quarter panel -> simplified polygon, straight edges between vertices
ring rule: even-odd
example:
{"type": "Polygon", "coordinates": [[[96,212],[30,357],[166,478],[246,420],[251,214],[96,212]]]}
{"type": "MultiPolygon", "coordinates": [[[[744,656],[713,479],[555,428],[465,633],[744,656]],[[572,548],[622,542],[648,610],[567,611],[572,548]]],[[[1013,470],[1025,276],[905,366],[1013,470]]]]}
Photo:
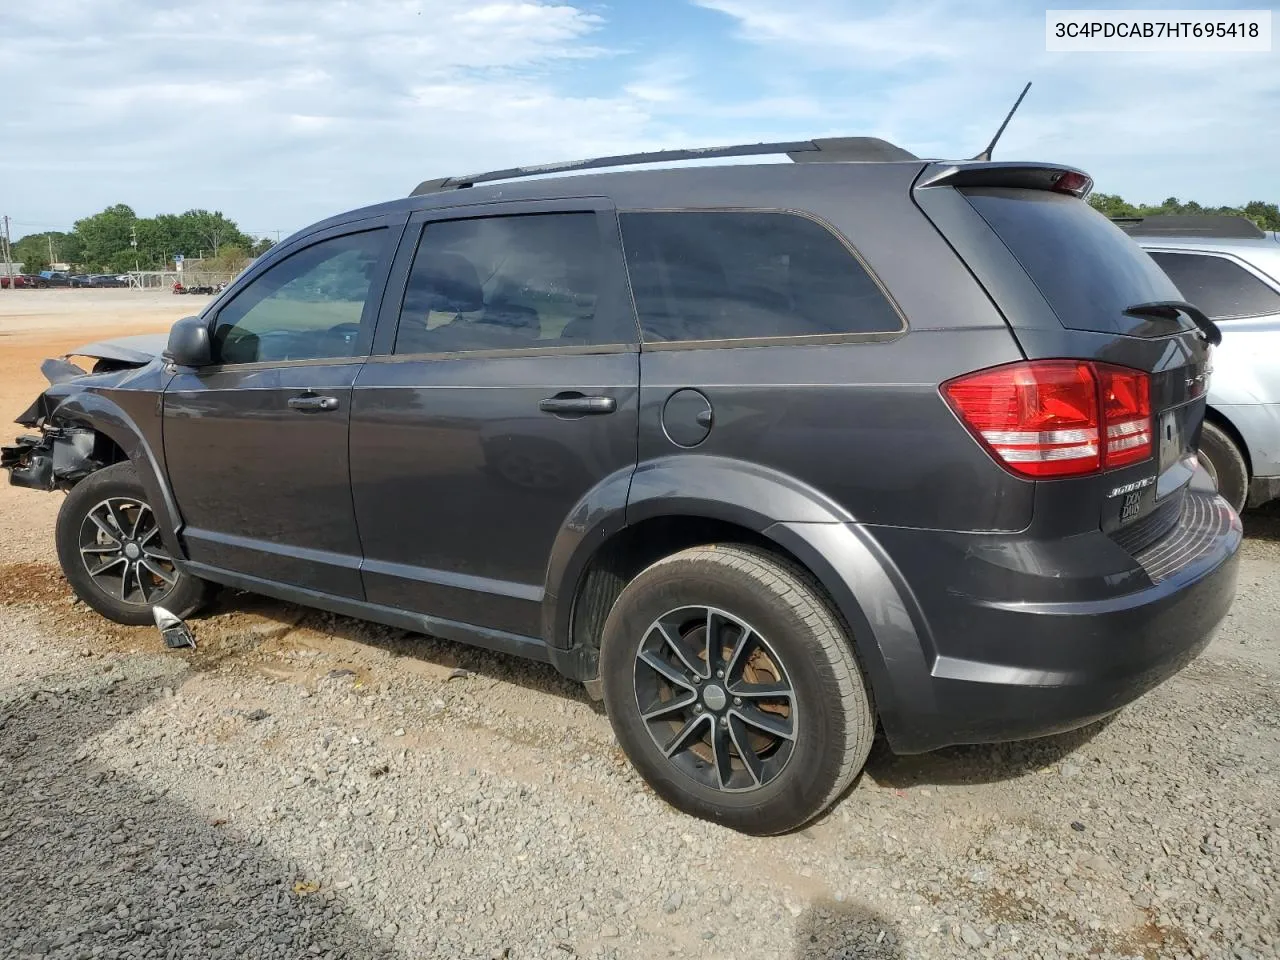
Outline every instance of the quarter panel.
{"type": "MultiPolygon", "coordinates": [[[[707,439],[694,448],[698,456],[738,461],[793,478],[859,522],[969,530],[1018,530],[1030,523],[1034,485],[1002,470],[959,423],[938,392],[940,383],[965,372],[1022,358],[1004,324],[994,329],[913,330],[891,342],[648,351],[643,354],[640,424],[641,467],[636,476],[632,502],[640,500],[650,481],[648,463],[680,453],[662,428],[663,406],[680,388],[697,387],[713,407],[713,425],[707,439]]],[[[812,521],[809,498],[775,500],[766,505],[774,522],[812,521]]],[[[709,489],[708,497],[735,503],[733,486],[709,489]]]]}
{"type": "Polygon", "coordinates": [[[1213,349],[1209,397],[1211,406],[1280,403],[1280,314],[1265,317],[1216,321],[1223,335],[1222,343],[1213,349]]]}

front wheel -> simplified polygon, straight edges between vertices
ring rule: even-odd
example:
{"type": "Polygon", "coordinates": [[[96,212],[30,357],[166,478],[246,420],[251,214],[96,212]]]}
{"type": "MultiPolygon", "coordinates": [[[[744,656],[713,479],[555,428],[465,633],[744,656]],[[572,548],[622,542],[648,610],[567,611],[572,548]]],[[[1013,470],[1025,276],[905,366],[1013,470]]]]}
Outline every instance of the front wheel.
{"type": "Polygon", "coordinates": [[[154,623],[152,608],[159,605],[182,618],[203,607],[212,589],[209,583],[179,570],[162,541],[157,517],[131,463],[119,463],[98,471],[76,485],[67,496],[57,517],[56,542],[61,568],[78,597],[108,619],[130,626],[154,623]]]}
{"type": "Polygon", "coordinates": [[[798,828],[827,809],[851,783],[866,761],[876,727],[871,694],[848,637],[811,576],[799,566],[765,551],[742,546],[714,545],[688,549],[659,561],[640,573],[623,591],[607,619],[603,632],[600,667],[605,704],[617,737],[632,763],[661,797],[682,811],[752,834],[775,834],[798,828]]]}

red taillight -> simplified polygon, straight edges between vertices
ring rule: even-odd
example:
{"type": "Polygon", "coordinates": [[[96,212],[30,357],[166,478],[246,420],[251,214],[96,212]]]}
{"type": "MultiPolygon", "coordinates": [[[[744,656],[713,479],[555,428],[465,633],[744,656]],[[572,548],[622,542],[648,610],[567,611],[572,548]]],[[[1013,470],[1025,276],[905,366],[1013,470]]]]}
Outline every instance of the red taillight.
{"type": "Polygon", "coordinates": [[[1104,464],[1106,468],[1113,468],[1147,460],[1153,453],[1153,433],[1150,403],[1150,379],[1148,374],[1140,371],[1098,364],[1095,368],[1099,381],[1105,430],[1104,464]]]}
{"type": "Polygon", "coordinates": [[[1054,181],[1052,189],[1057,192],[1061,192],[1079,196],[1086,192],[1093,183],[1088,176],[1074,171],[1066,171],[1054,181]]]}
{"type": "Polygon", "coordinates": [[[1013,472],[1034,478],[1053,478],[1085,474],[1138,462],[1152,456],[1149,375],[1140,371],[1083,361],[1051,360],[1017,363],[971,374],[943,384],[943,393],[969,429],[1013,472]]]}

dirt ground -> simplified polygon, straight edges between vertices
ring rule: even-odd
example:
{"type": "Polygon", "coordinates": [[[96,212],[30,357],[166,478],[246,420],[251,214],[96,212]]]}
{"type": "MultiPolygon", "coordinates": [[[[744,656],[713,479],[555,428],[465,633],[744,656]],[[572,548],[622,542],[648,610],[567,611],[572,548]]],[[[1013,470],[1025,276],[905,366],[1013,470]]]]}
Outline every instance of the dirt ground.
{"type": "MultiPolygon", "coordinates": [[[[1280,509],[1247,515],[1238,601],[1206,653],[1177,677],[1110,720],[1058,738],[897,758],[879,744],[864,776],[831,814],[794,836],[754,840],[682,816],[662,805],[627,766],[597,705],[546,667],[231,592],[194,624],[198,652],[166,651],[153,630],[113,626],[74,601],[56,566],[51,531],[61,495],[0,487],[0,957],[481,957],[871,958],[1256,958],[1280,956],[1280,880],[1280,509]]],[[[0,291],[0,430],[43,389],[38,361],[103,337],[162,330],[204,299],[114,291],[0,291]]]]}

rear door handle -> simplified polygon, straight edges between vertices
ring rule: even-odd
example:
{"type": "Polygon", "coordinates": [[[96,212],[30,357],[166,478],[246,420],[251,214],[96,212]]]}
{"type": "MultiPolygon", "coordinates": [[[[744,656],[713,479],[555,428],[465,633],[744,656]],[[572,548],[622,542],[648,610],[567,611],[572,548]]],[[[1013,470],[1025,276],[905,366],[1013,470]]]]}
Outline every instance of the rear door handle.
{"type": "Polygon", "coordinates": [[[565,393],[541,400],[539,406],[540,411],[560,416],[580,416],[609,414],[615,412],[617,407],[616,398],[609,396],[586,396],[574,393],[565,393]]]}
{"type": "Polygon", "coordinates": [[[304,412],[317,412],[338,410],[339,402],[336,397],[311,395],[305,395],[288,398],[288,408],[304,412]]]}

